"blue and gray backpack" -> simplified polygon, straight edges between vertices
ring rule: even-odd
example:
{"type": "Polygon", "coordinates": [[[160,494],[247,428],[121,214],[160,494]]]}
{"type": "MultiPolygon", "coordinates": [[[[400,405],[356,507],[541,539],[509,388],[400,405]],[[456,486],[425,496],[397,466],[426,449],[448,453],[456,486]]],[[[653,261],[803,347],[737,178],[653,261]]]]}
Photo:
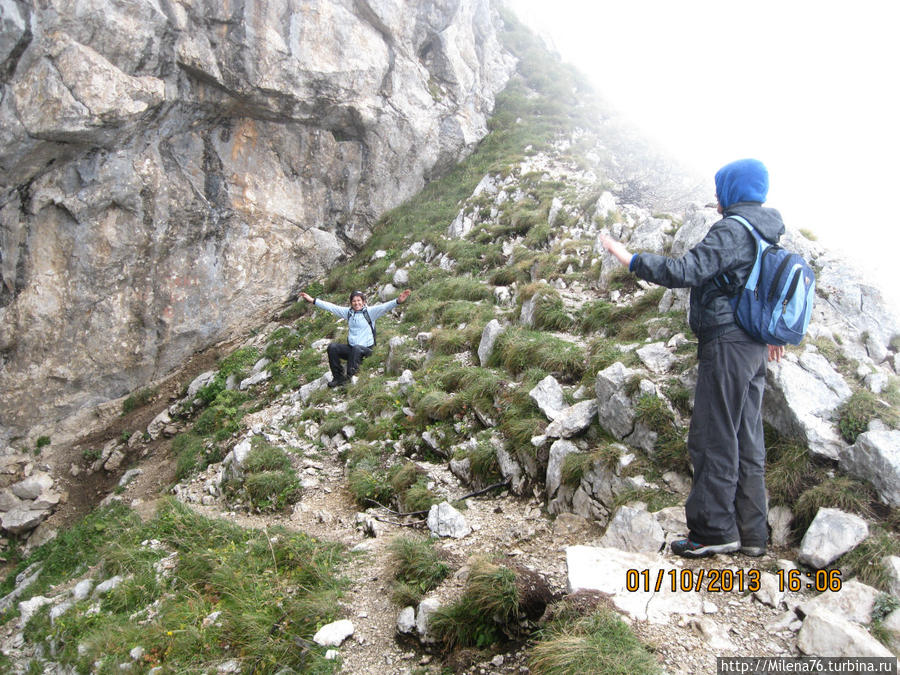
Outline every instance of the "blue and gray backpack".
{"type": "MultiPolygon", "coordinates": [[[[807,330],[811,315],[815,292],[815,273],[803,258],[763,239],[753,226],[741,216],[727,215],[748,229],[756,241],[757,249],[755,262],[746,282],[730,298],[737,324],[756,340],[771,345],[800,344],[807,330]]],[[[716,283],[721,288],[726,289],[730,286],[728,277],[724,275],[716,283]]]]}

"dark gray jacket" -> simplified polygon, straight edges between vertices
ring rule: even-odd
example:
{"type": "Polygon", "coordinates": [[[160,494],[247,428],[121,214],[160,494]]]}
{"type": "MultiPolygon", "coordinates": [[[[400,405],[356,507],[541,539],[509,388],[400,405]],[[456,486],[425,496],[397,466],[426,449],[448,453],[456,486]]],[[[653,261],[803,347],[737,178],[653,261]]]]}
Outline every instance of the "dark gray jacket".
{"type": "Polygon", "coordinates": [[[640,278],[670,288],[691,287],[689,319],[690,326],[701,343],[737,328],[727,293],[714,284],[714,279],[726,272],[738,288],[743,285],[753,266],[756,255],[756,244],[753,237],[742,224],[726,216],[730,214],[740,215],[750,222],[768,242],[775,244],[784,232],[784,225],[779,211],[754,202],[742,202],[731,205],[726,211],[725,217],[714,224],[701,242],[678,259],[646,253],[636,254],[629,268],[640,278]]]}

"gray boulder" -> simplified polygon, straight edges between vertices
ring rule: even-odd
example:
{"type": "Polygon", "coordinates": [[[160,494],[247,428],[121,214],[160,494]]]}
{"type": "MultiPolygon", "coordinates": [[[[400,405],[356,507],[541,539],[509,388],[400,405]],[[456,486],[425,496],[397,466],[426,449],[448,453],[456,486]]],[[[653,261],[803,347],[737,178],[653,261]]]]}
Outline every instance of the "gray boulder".
{"type": "Polygon", "coordinates": [[[762,572],[760,576],[758,590],[753,592],[754,597],[762,603],[777,610],[781,605],[784,599],[786,592],[780,579],[774,574],[767,572],[762,572]]]}
{"type": "Polygon", "coordinates": [[[485,367],[489,361],[492,354],[497,337],[505,330],[498,320],[492,319],[484,328],[477,352],[478,352],[479,362],[482,367],[485,367]]]}
{"type": "Polygon", "coordinates": [[[33,510],[20,506],[1,514],[0,515],[0,524],[4,530],[13,534],[18,534],[29,531],[34,529],[49,516],[49,511],[45,510],[33,510]]]}
{"type": "Polygon", "coordinates": [[[416,626],[415,608],[410,606],[403,609],[399,614],[397,620],[397,629],[399,633],[404,634],[414,633],[416,626]]]}
{"type": "Polygon", "coordinates": [[[20,504],[22,500],[17,497],[9,488],[0,489],[0,512],[4,512],[12,510],[20,504]]]}
{"type": "Polygon", "coordinates": [[[313,637],[313,641],[320,646],[340,646],[354,631],[354,625],[350,620],[342,619],[323,626],[317,631],[313,637]]]}
{"type": "Polygon", "coordinates": [[[863,280],[860,273],[850,263],[831,254],[820,259],[821,269],[817,274],[816,285],[819,296],[828,296],[822,307],[828,310],[828,319],[824,324],[846,326],[840,333],[861,336],[865,333],[872,342],[880,343],[879,347],[871,352],[874,360],[900,331],[900,319],[888,304],[880,290],[863,280]]]}
{"type": "Polygon", "coordinates": [[[527,479],[520,464],[506,448],[502,442],[498,439],[494,444],[495,448],[495,453],[501,474],[504,480],[508,481],[510,490],[513,494],[522,495],[525,489],[527,479]]]}
{"type": "Polygon", "coordinates": [[[462,538],[470,534],[472,530],[460,512],[447,502],[433,505],[430,509],[427,519],[427,524],[431,532],[435,535],[441,537],[450,537],[458,539],[462,538]]]}
{"type": "Polygon", "coordinates": [[[886,556],[883,560],[883,565],[887,570],[889,577],[890,592],[895,596],[900,597],[900,557],[896,556],[886,556]]]}
{"type": "Polygon", "coordinates": [[[52,488],[54,482],[52,477],[48,474],[44,472],[35,472],[30,476],[20,481],[13,484],[9,488],[14,495],[22,500],[34,500],[43,492],[52,488]]]}
{"type": "Polygon", "coordinates": [[[593,590],[609,595],[617,608],[635,620],[659,624],[668,623],[680,615],[697,616],[702,615],[703,603],[699,593],[679,592],[679,587],[672,588],[672,576],[682,571],[657,555],[624,551],[613,548],[578,546],[566,547],[566,560],[568,571],[568,592],[574,593],[580,590],[593,590]],[[659,590],[655,590],[657,578],[662,579],[659,590]]]}
{"type": "Polygon", "coordinates": [[[566,457],[570,454],[577,453],[579,449],[572,442],[561,439],[554,442],[551,446],[549,452],[549,456],[546,474],[545,486],[548,502],[553,500],[562,482],[562,468],[566,457]]]}
{"type": "Polygon", "coordinates": [[[784,506],[778,505],[769,508],[767,518],[768,523],[771,529],[771,541],[774,546],[781,547],[786,547],[789,543],[791,532],[791,523],[793,519],[793,514],[790,509],[784,506]]]}
{"type": "Polygon", "coordinates": [[[843,470],[856,477],[870,482],[875,488],[881,501],[891,506],[900,506],[900,430],[877,430],[861,434],[854,445],[849,447],[840,457],[840,465],[843,470]]]}
{"type": "Polygon", "coordinates": [[[6,612],[27,589],[37,580],[41,573],[43,566],[43,562],[39,561],[31,564],[16,576],[14,589],[8,594],[0,599],[0,612],[6,612]]]}
{"type": "Polygon", "coordinates": [[[409,340],[406,336],[393,336],[389,342],[389,351],[385,366],[385,371],[389,374],[399,374],[405,366],[401,359],[404,347],[409,340]]]}
{"type": "Polygon", "coordinates": [[[432,643],[436,641],[429,633],[429,625],[431,616],[440,608],[440,601],[435,598],[425,598],[420,603],[416,612],[416,629],[422,642],[427,643],[432,643]]]}
{"type": "Polygon", "coordinates": [[[767,390],[764,399],[764,418],[784,436],[799,438],[807,444],[812,454],[837,461],[846,445],[838,434],[832,420],[833,411],[852,394],[850,388],[824,357],[814,352],[806,351],[797,359],[790,353],[780,362],[770,362],[766,378],[767,390]]]}
{"type": "Polygon", "coordinates": [[[872,613],[875,603],[880,591],[855,579],[850,579],[842,584],[839,591],[826,591],[800,604],[799,609],[803,615],[813,614],[821,608],[860,624],[870,624],[872,620],[872,613]]]}
{"type": "Polygon", "coordinates": [[[596,400],[585,400],[559,411],[553,422],[546,427],[545,434],[549,437],[558,438],[556,437],[570,438],[578,435],[587,430],[596,416],[598,406],[596,400]]]}
{"type": "Polygon", "coordinates": [[[705,208],[696,204],[690,204],[685,211],[682,225],[674,235],[671,248],[670,255],[676,258],[680,257],[697,244],[705,237],[712,225],[721,218],[714,209],[705,208]]]}
{"type": "Polygon", "coordinates": [[[189,402],[191,400],[196,396],[200,389],[201,389],[213,381],[218,371],[207,371],[198,376],[189,384],[186,397],[189,402]]]}
{"type": "Polygon", "coordinates": [[[646,510],[625,505],[621,507],[616,511],[599,543],[602,547],[615,548],[627,551],[653,554],[659,553],[666,541],[665,533],[655,517],[646,510]]]}
{"type": "Polygon", "coordinates": [[[566,407],[563,390],[561,386],[558,382],[552,375],[548,375],[543,379],[529,392],[529,396],[538,408],[551,420],[555,420],[560,415],[560,411],[566,407]]]}
{"type": "Polygon", "coordinates": [[[861,626],[843,617],[823,609],[819,609],[805,618],[797,637],[797,646],[804,654],[826,657],[893,657],[891,651],[874,638],[861,626]]]}
{"type": "Polygon", "coordinates": [[[631,434],[634,429],[634,407],[630,399],[624,392],[625,384],[635,373],[620,362],[617,362],[597,373],[595,388],[598,409],[597,413],[601,427],[620,440],[631,434]]]}
{"type": "Polygon", "coordinates": [[[159,438],[165,428],[172,423],[172,419],[168,410],[163,410],[150,422],[147,428],[147,433],[151,439],[155,440],[159,438]]]}
{"type": "Polygon", "coordinates": [[[868,525],[861,517],[830,508],[820,508],[816,516],[802,539],[798,558],[802,563],[818,569],[823,568],[854,548],[868,536],[868,525]]]}
{"type": "Polygon", "coordinates": [[[526,327],[532,327],[534,323],[534,313],[536,306],[538,295],[536,294],[523,302],[520,313],[519,322],[526,327]]]}
{"type": "Polygon", "coordinates": [[[303,402],[306,402],[312,394],[327,387],[327,384],[333,379],[330,371],[318,378],[302,386],[296,394],[296,398],[303,402]]]}
{"type": "Polygon", "coordinates": [[[456,239],[465,237],[473,228],[475,222],[472,214],[466,214],[465,209],[461,209],[449,227],[447,233],[448,237],[456,239]]]}
{"type": "Polygon", "coordinates": [[[634,229],[629,240],[630,250],[636,250],[659,254],[663,254],[667,243],[669,239],[666,235],[665,230],[671,227],[671,220],[650,217],[639,223],[634,229]]]}
{"type": "Polygon", "coordinates": [[[663,342],[658,342],[649,344],[636,350],[636,353],[649,371],[658,374],[666,373],[676,360],[674,353],[667,348],[663,342]]]}

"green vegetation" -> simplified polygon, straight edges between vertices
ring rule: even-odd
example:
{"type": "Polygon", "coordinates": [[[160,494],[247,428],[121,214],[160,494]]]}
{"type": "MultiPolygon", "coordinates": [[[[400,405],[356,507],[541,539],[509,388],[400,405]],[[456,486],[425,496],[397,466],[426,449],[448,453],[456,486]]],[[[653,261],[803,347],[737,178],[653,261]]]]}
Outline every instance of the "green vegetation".
{"type": "Polygon", "coordinates": [[[393,598],[396,604],[404,607],[417,605],[424,595],[436,587],[450,573],[450,567],[435,546],[435,540],[429,538],[398,536],[390,543],[390,566],[394,571],[394,581],[393,598]]]}
{"type": "Polygon", "coordinates": [[[561,470],[561,480],[563,484],[573,488],[579,485],[583,477],[590,469],[596,458],[593,453],[571,453],[564,458],[561,470]]]}
{"type": "Polygon", "coordinates": [[[825,471],[814,464],[805,444],[788,438],[783,438],[767,425],[765,429],[767,454],[766,483],[770,496],[770,504],[786,506],[793,509],[801,495],[807,490],[821,483],[825,477],[825,471]]]}
{"type": "Polygon", "coordinates": [[[300,500],[301,492],[300,482],[288,456],[282,449],[270,444],[261,437],[255,435],[251,442],[251,449],[242,465],[240,478],[233,478],[226,483],[226,491],[232,499],[244,499],[252,510],[267,512],[282,510],[300,500]]]}
{"type": "Polygon", "coordinates": [[[530,650],[529,667],[534,675],[574,675],[585,673],[600,675],[654,675],[661,672],[650,650],[637,639],[629,627],[613,610],[603,607],[596,607],[589,613],[582,616],[575,600],[567,600],[560,603],[564,606],[557,610],[557,616],[540,632],[538,640],[530,650]]]}
{"type": "Polygon", "coordinates": [[[900,555],[900,538],[896,531],[892,531],[883,525],[878,525],[871,530],[868,537],[855,548],[844,555],[839,560],[841,567],[847,570],[845,577],[856,576],[861,582],[879,589],[887,593],[891,593],[893,575],[888,567],[886,557],[900,555]]]}
{"type": "Polygon", "coordinates": [[[176,459],[176,478],[181,481],[202,470],[210,464],[220,461],[224,456],[218,446],[211,443],[207,444],[200,436],[192,433],[183,433],[174,437],[172,445],[172,451],[176,459]]]}
{"type": "Polygon", "coordinates": [[[427,486],[428,481],[426,473],[413,462],[408,461],[401,463],[395,464],[388,469],[387,478],[393,494],[396,495],[399,507],[407,512],[427,512],[432,505],[440,501],[437,496],[427,486]]]}
{"type": "Polygon", "coordinates": [[[157,394],[158,390],[154,388],[147,388],[139,391],[129,396],[123,401],[122,408],[122,415],[127,414],[148,404],[157,394]]]}
{"type": "Polygon", "coordinates": [[[869,423],[872,419],[879,418],[891,427],[896,428],[900,427],[900,413],[895,401],[892,406],[877,397],[868,390],[859,389],[837,409],[838,424],[842,437],[849,443],[855,443],[858,436],[866,431],[869,423]]]}
{"type": "Polygon", "coordinates": [[[45,447],[50,445],[51,441],[50,437],[46,436],[40,436],[36,441],[34,452],[37,456],[41,453],[45,447]]]}
{"type": "Polygon", "coordinates": [[[448,649],[471,647],[483,648],[502,640],[506,631],[516,632],[519,619],[519,593],[514,572],[510,569],[482,559],[475,562],[472,566],[464,593],[456,602],[441,607],[431,616],[429,630],[448,649]]]}
{"type": "Polygon", "coordinates": [[[900,607],[900,601],[895,596],[888,593],[881,593],[876,597],[872,612],[872,623],[870,627],[871,634],[886,645],[890,646],[893,641],[893,637],[890,631],[883,625],[884,619],[894,611],[900,607]]]}
{"type": "Polygon", "coordinates": [[[690,467],[684,430],[677,425],[674,415],[661,398],[650,396],[641,396],[637,402],[635,409],[635,418],[657,434],[657,439],[654,445],[653,462],[659,469],[660,474],[671,469],[684,474],[690,474],[690,467]]]}
{"type": "Polygon", "coordinates": [[[542,332],[519,328],[509,328],[497,338],[491,360],[489,365],[502,367],[514,375],[519,375],[531,368],[537,368],[554,375],[563,382],[573,382],[579,380],[585,369],[584,353],[578,346],[542,332]]]}
{"type": "Polygon", "coordinates": [[[248,393],[231,390],[222,390],[217,393],[209,405],[197,418],[192,429],[197,434],[204,437],[211,437],[218,442],[226,440],[240,429],[239,422],[248,409],[245,405],[252,400],[248,393]]]}
{"type": "Polygon", "coordinates": [[[470,467],[474,486],[478,488],[484,487],[501,481],[502,477],[495,450],[489,435],[481,434],[474,446],[458,452],[455,459],[469,459],[470,467]]]}
{"type": "MultiPolygon", "coordinates": [[[[205,519],[171,500],[162,505],[155,518],[143,525],[137,515],[121,505],[98,510],[36,551],[23,565],[42,560],[45,566],[28,595],[37,594],[63,579],[102,569],[100,580],[119,574],[124,580],[101,598],[99,613],[85,613],[91,599],[83,601],[51,623],[47,606],[36,614],[25,627],[26,640],[34,644],[53,645],[54,660],[81,672],[118,673],[120,663],[131,661],[129,650],[137,644],[145,649],[139,665],[145,670],[160,665],[169,672],[194,673],[237,657],[251,672],[276,673],[287,667],[306,672],[331,673],[336,667],[310,639],[318,627],[337,618],[335,611],[342,584],[333,571],[341,559],[338,547],[275,527],[266,532],[251,532],[222,521],[205,519]],[[165,558],[174,562],[170,573],[158,574],[156,566],[165,558]]],[[[4,585],[9,586],[15,578],[12,574],[4,585]]]]}
{"type": "Polygon", "coordinates": [[[377,448],[366,443],[357,443],[353,445],[347,465],[348,469],[348,487],[359,505],[365,507],[373,506],[372,502],[387,506],[395,494],[389,478],[386,463],[386,459],[382,457],[377,448]]]}
{"type": "MultiPolygon", "coordinates": [[[[538,330],[555,331],[566,331],[572,327],[573,320],[568,314],[559,293],[553,288],[545,285],[538,289],[532,294],[535,302],[533,318],[533,327],[538,330]]],[[[527,289],[524,290],[523,297],[527,297],[527,289]]]]}

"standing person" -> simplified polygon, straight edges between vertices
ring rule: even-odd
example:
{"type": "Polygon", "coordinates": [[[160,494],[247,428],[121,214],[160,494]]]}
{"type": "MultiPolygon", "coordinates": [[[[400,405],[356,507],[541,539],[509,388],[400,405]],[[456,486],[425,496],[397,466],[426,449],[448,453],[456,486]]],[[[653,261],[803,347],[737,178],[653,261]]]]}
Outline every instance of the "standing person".
{"type": "MultiPolygon", "coordinates": [[[[754,340],[736,324],[728,295],[742,288],[756,260],[756,243],[750,231],[728,215],[742,215],[767,242],[777,243],[785,228],[778,210],[761,206],[767,195],[769,183],[767,168],[756,159],[742,159],[722,167],[714,176],[719,213],[725,217],[715,223],[700,243],[677,259],[646,253],[632,255],[621,243],[601,234],[602,246],[640,278],[669,288],[690,287],[689,324],[698,339],[699,369],[687,446],[694,471],[691,491],[685,506],[689,537],[672,543],[672,551],[681,556],[694,558],[740,550],[748,556],[764,555],[768,533],[765,482],[765,451],[761,407],[765,380],[767,345],[754,340]],[[725,273],[733,285],[722,288],[725,273]]],[[[781,360],[784,347],[768,345],[768,360],[781,360]]]]}
{"type": "Polygon", "coordinates": [[[394,300],[370,307],[366,306],[365,295],[360,291],[353,291],[350,295],[350,307],[342,307],[311,296],[304,292],[300,293],[299,297],[346,320],[348,324],[348,338],[347,343],[332,342],[328,347],[328,359],[333,378],[328,384],[330,388],[344,385],[358,370],[362,359],[370,355],[375,344],[375,321],[384,314],[406,301],[410,294],[410,290],[406,289],[394,300]],[[347,370],[345,375],[342,359],[347,361],[347,370]]]}

